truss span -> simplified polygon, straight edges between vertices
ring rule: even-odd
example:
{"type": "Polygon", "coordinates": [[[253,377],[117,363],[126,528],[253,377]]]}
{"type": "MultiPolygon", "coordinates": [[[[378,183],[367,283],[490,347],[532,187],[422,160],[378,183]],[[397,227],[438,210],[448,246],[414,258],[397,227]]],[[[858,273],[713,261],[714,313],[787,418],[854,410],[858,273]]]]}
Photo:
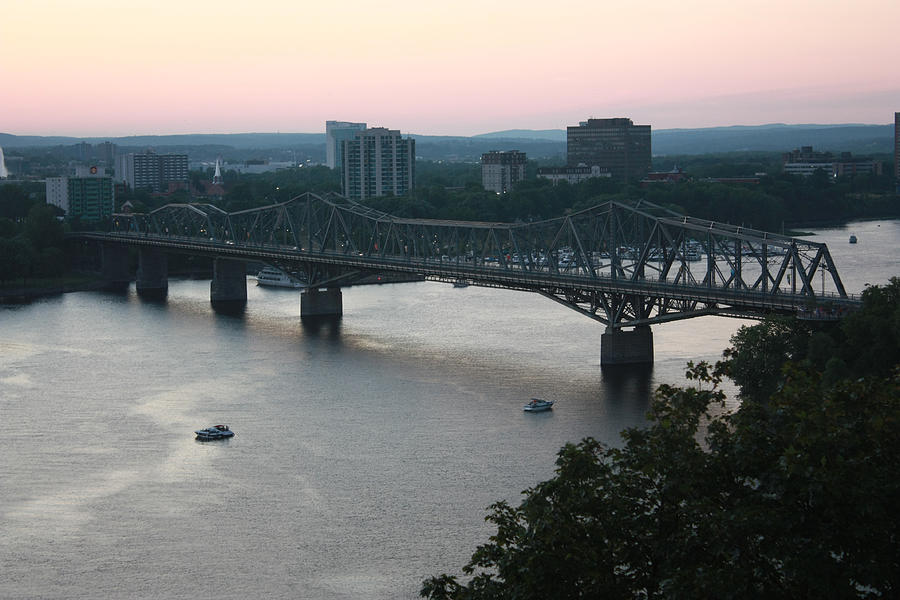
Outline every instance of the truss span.
{"type": "Polygon", "coordinates": [[[610,202],[556,219],[525,223],[467,222],[398,218],[338,196],[307,193],[283,203],[229,214],[210,204],[171,204],[145,214],[117,214],[102,239],[155,245],[183,251],[258,258],[302,273],[311,286],[338,286],[362,274],[394,271],[444,281],[464,280],[471,284],[537,292],[613,328],[637,326],[711,314],[753,318],[772,312],[795,313],[818,309],[835,316],[858,305],[858,300],[847,295],[826,244],[681,215],[649,202],[610,202]]]}

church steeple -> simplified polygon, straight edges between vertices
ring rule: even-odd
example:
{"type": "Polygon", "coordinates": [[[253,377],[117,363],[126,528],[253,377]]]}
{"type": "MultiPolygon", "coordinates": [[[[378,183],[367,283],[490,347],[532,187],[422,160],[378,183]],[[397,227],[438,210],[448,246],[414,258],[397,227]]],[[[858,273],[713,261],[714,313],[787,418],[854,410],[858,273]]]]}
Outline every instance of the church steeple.
{"type": "Polygon", "coordinates": [[[224,182],[221,174],[220,163],[219,157],[216,160],[215,170],[212,182],[214,184],[220,185],[224,182]]]}

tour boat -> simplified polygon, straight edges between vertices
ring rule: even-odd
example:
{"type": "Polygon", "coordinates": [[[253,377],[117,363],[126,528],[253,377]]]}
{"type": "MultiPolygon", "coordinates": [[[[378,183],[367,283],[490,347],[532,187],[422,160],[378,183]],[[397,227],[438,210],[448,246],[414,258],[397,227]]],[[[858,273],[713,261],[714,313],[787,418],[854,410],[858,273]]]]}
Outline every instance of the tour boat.
{"type": "Polygon", "coordinates": [[[527,412],[537,412],[544,411],[552,409],[554,401],[550,400],[544,400],[536,398],[532,398],[530,402],[523,407],[523,410],[527,412]]]}
{"type": "Polygon", "coordinates": [[[283,271],[273,267],[266,267],[257,273],[257,285],[262,286],[280,287],[295,288],[295,289],[303,287],[302,283],[283,271]]]}
{"type": "Polygon", "coordinates": [[[197,430],[195,432],[197,440],[205,441],[229,438],[234,436],[234,432],[230,430],[229,425],[214,425],[205,429],[197,430]]]}

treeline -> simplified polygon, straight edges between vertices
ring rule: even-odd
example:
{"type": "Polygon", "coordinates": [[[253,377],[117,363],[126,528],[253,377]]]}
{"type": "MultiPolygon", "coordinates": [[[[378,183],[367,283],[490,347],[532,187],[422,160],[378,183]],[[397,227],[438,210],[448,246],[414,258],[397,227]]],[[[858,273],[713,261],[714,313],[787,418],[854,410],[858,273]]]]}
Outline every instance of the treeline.
{"type": "MultiPolygon", "coordinates": [[[[417,167],[423,173],[413,194],[405,197],[384,197],[366,200],[366,204],[395,215],[404,217],[503,222],[534,221],[557,217],[610,201],[628,201],[645,199],[684,214],[769,231],[779,231],[785,226],[818,222],[839,222],[862,218],[900,216],[900,202],[893,190],[893,179],[889,176],[860,175],[833,180],[822,171],[808,177],[780,174],[759,176],[759,184],[725,184],[698,179],[672,184],[656,183],[645,186],[603,179],[591,179],[572,186],[564,183],[554,186],[547,180],[532,178],[522,182],[504,196],[482,189],[479,165],[449,166],[430,164],[424,169],[419,162],[417,167]]],[[[730,171],[708,165],[705,171],[720,173],[730,171]]]]}
{"type": "Polygon", "coordinates": [[[20,280],[24,283],[33,278],[56,277],[65,272],[67,264],[64,248],[64,226],[57,218],[61,212],[54,207],[46,205],[43,200],[30,198],[22,187],[14,185],[0,186],[0,286],[20,280]]]}
{"type": "MultiPolygon", "coordinates": [[[[482,189],[480,164],[417,161],[416,189],[408,196],[387,196],[365,200],[366,205],[400,217],[499,222],[534,221],[554,218],[610,201],[648,200],[684,214],[773,232],[797,224],[820,222],[840,222],[854,219],[900,215],[900,203],[893,189],[893,177],[861,175],[833,180],[822,171],[808,177],[780,174],[780,157],[772,153],[739,153],[734,155],[675,157],[658,166],[664,169],[678,165],[694,179],[674,184],[655,183],[644,186],[598,178],[573,185],[562,183],[555,186],[546,180],[536,178],[537,162],[529,161],[525,180],[508,193],[501,195],[482,189]],[[705,178],[750,175],[761,173],[758,184],[730,184],[711,182],[705,178]]],[[[233,212],[285,201],[307,191],[318,193],[341,192],[340,172],[319,166],[288,169],[259,174],[243,175],[230,171],[224,172],[226,197],[213,201],[226,211],[233,212]]],[[[166,203],[191,201],[191,195],[186,191],[166,198],[155,198],[141,191],[120,198],[120,203],[130,199],[138,211],[151,210],[166,203]]],[[[212,170],[190,174],[196,190],[212,178],[212,170]]]]}
{"type": "Polygon", "coordinates": [[[462,569],[465,580],[446,574],[425,580],[420,595],[435,600],[467,600],[611,598],[712,598],[792,600],[798,598],[891,598],[900,596],[900,519],[897,508],[900,497],[900,278],[886,286],[867,289],[860,312],[830,329],[781,321],[742,328],[722,363],[690,365],[687,374],[695,387],[660,386],[652,406],[649,426],[624,430],[622,445],[609,446],[591,438],[564,447],[558,454],[556,476],[525,491],[518,507],[502,501],[490,507],[487,519],[497,530],[462,569]],[[718,385],[726,372],[740,384],[743,401],[736,411],[719,416],[726,398],[718,385]]]}

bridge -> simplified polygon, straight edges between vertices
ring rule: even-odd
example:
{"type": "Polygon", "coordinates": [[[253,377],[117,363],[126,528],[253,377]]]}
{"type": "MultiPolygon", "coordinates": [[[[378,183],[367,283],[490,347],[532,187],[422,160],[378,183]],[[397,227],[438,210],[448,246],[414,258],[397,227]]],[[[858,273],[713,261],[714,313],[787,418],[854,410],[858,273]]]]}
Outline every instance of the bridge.
{"type": "Polygon", "coordinates": [[[170,204],[146,214],[114,214],[109,231],[81,232],[72,236],[102,243],[103,267],[109,280],[129,281],[126,247],[139,248],[138,292],[165,294],[167,273],[166,252],[213,256],[212,303],[246,303],[246,261],[263,262],[293,273],[307,284],[301,295],[301,316],[342,315],[341,288],[382,273],[538,293],[605,325],[601,340],[601,364],[653,362],[651,325],[705,315],[757,319],[771,313],[831,319],[857,307],[860,299],[848,297],[826,244],[681,215],[646,201],[607,203],[562,217],[538,222],[490,223],[398,218],[336,195],[306,193],[283,203],[231,213],[210,204],[170,204]]]}

